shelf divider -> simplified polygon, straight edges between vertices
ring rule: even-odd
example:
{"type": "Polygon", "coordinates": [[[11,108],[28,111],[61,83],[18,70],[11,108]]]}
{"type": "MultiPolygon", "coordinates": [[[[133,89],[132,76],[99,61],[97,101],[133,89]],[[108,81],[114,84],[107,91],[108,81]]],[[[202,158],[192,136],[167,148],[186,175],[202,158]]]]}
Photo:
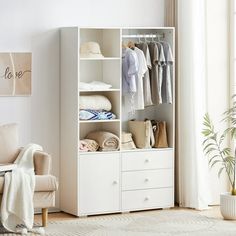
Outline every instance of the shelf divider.
{"type": "Polygon", "coordinates": [[[109,60],[120,60],[120,57],[110,57],[96,58],[82,58],[81,56],[80,60],[87,61],[91,61],[96,60],[100,61],[109,60]]]}
{"type": "Polygon", "coordinates": [[[93,123],[109,123],[116,122],[120,122],[120,119],[112,119],[108,120],[79,120],[79,123],[88,123],[86,124],[93,123]]]}

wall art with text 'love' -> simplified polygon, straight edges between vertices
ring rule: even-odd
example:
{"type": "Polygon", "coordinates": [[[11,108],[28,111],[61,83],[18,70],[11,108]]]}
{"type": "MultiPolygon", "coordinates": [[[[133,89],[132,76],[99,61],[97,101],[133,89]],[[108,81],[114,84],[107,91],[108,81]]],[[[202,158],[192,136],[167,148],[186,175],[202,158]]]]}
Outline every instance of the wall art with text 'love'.
{"type": "Polygon", "coordinates": [[[0,96],[24,96],[31,95],[31,66],[32,54],[30,53],[24,53],[18,52],[16,53],[0,53],[0,96]]]}

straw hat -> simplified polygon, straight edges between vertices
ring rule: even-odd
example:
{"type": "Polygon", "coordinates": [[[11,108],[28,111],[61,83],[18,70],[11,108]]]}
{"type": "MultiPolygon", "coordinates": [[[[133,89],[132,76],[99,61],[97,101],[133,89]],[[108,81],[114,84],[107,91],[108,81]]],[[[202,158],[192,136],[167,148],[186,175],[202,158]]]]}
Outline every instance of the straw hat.
{"type": "Polygon", "coordinates": [[[92,57],[98,58],[102,58],[104,57],[101,53],[100,47],[98,43],[96,42],[84,42],[86,43],[82,43],[80,47],[80,57],[89,58],[94,58],[92,57]]]}

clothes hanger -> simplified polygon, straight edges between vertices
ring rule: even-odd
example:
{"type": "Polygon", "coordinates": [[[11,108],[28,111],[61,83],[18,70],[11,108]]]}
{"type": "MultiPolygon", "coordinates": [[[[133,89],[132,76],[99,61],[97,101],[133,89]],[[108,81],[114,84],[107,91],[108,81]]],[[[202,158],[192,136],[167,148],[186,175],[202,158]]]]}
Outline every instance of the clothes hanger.
{"type": "Polygon", "coordinates": [[[164,33],[162,37],[162,35],[158,35],[157,33],[157,40],[159,43],[164,42],[166,42],[160,39],[163,38],[164,40],[165,35],[164,37],[164,33]]]}
{"type": "Polygon", "coordinates": [[[149,43],[153,41],[153,37],[152,37],[149,35],[145,35],[145,42],[148,43],[149,43]],[[151,38],[151,41],[147,39],[147,37],[151,38]]]}
{"type": "Polygon", "coordinates": [[[151,34],[147,36],[151,39],[149,40],[146,39],[145,42],[148,44],[152,42],[154,43],[155,42],[154,39],[153,35],[151,34]]]}
{"type": "Polygon", "coordinates": [[[141,44],[142,42],[139,34],[138,36],[137,34],[138,42],[134,43],[137,44],[141,44]]]}
{"type": "Polygon", "coordinates": [[[143,39],[143,42],[141,43],[146,43],[147,39],[146,41],[146,35],[144,34],[142,35],[143,39]]]}
{"type": "Polygon", "coordinates": [[[161,42],[165,42],[159,39],[163,37],[163,36],[157,34],[156,36],[156,40],[153,39],[153,42],[159,44],[161,44],[161,42]]]}
{"type": "Polygon", "coordinates": [[[138,37],[138,42],[141,43],[140,34],[138,37]]]}
{"type": "Polygon", "coordinates": [[[129,41],[127,45],[129,48],[134,50],[135,48],[135,43],[133,41],[129,41]]]}

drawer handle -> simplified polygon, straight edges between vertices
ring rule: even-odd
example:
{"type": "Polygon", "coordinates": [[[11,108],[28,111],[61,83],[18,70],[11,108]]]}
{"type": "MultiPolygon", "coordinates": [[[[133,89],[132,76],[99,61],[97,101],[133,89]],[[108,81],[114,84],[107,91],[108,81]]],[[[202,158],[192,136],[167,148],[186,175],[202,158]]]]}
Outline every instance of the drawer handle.
{"type": "Polygon", "coordinates": [[[145,178],[145,182],[149,182],[149,178],[145,178]]]}
{"type": "Polygon", "coordinates": [[[119,182],[115,180],[114,182],[113,180],[113,185],[117,185],[118,183],[119,182]]]}
{"type": "Polygon", "coordinates": [[[145,159],[145,163],[148,163],[149,161],[149,159],[145,159]]]}
{"type": "Polygon", "coordinates": [[[149,197],[145,197],[144,201],[148,201],[149,199],[149,197]]]}

